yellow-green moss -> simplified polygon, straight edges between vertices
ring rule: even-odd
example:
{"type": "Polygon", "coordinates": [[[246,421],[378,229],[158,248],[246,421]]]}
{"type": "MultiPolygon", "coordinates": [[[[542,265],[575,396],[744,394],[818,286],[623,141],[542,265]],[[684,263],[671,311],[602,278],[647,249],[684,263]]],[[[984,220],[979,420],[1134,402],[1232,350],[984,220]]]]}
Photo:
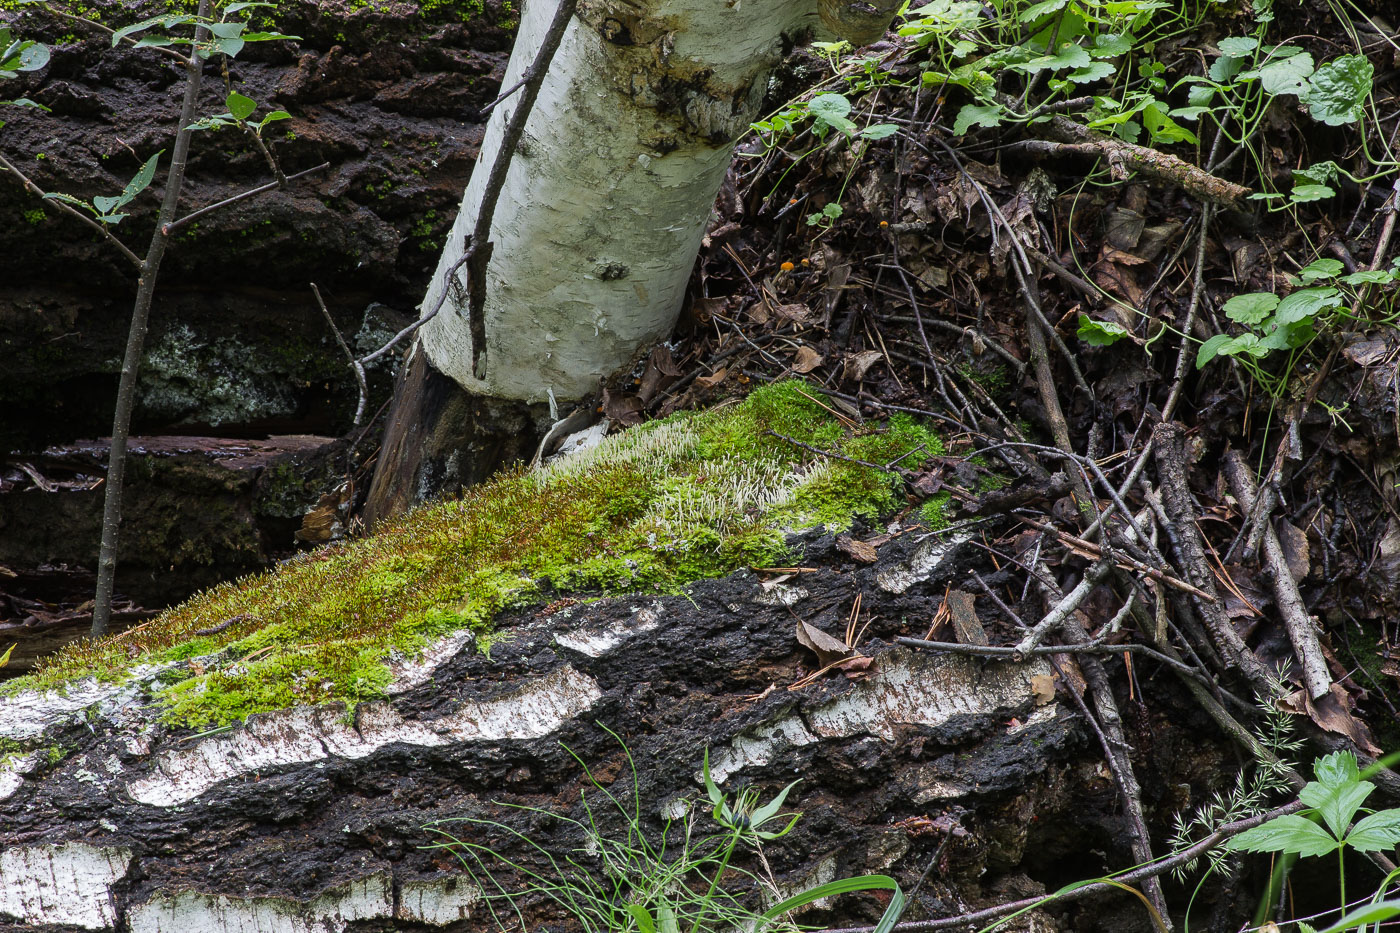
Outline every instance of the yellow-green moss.
{"type": "Polygon", "coordinates": [[[117,680],[136,663],[182,662],[157,689],[170,723],[194,726],[232,722],[258,711],[336,700],[348,704],[385,695],[390,653],[413,654],[448,632],[469,628],[486,637],[501,610],[538,600],[546,591],[675,592],[690,581],[787,560],[786,531],[821,524],[846,528],[856,516],[876,517],[902,503],[899,481],[891,472],[815,455],[773,434],[868,462],[914,468],[943,449],[937,436],[911,417],[898,416],[885,425],[848,431],[803,383],[789,382],[763,387],[738,404],[642,425],[541,470],[510,472],[468,492],[462,499],[420,508],[368,538],[302,555],[271,572],[213,588],[138,629],[96,643],[70,646],[3,690],[55,685],[88,675],[117,680]]]}

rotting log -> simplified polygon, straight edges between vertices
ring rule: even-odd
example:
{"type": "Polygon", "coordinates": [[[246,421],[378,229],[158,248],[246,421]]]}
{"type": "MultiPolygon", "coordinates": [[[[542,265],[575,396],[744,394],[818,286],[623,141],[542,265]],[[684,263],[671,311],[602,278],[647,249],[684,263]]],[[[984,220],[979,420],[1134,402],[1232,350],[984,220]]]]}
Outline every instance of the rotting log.
{"type": "MultiPolygon", "coordinates": [[[[700,763],[707,748],[715,777],[729,790],[745,782],[769,789],[803,778],[789,803],[806,817],[764,852],[785,889],[873,870],[891,871],[909,888],[935,852],[941,863],[910,916],[948,915],[996,900],[998,890],[1038,890],[1025,863],[1053,864],[1058,852],[1122,848],[1114,815],[1071,802],[1081,759],[1094,756],[1072,716],[1031,683],[1049,667],[921,653],[890,645],[895,633],[925,627],[939,593],[968,565],[969,545],[910,535],[888,543],[872,567],[845,564],[829,534],[803,540],[808,572],[785,582],[763,581],[748,571],[691,586],[688,596],[623,596],[561,609],[520,610],[504,620],[487,654],[462,632],[418,659],[398,662],[390,697],[356,707],[299,708],[259,715],[226,731],[204,735],[163,725],[151,692],[162,672],[144,669],[123,685],[87,681],[61,693],[13,695],[0,700],[0,738],[12,749],[0,773],[0,930],[117,930],[133,932],[490,929],[476,885],[443,850],[431,850],[430,820],[467,816],[500,820],[561,854],[586,842],[510,803],[577,815],[584,775],[569,749],[618,790],[631,785],[625,755],[603,726],[615,729],[637,763],[643,818],[649,831],[700,795],[700,763]],[[816,666],[794,639],[794,615],[837,632],[857,593],[871,616],[870,674],[855,680],[833,673],[798,691],[786,688],[816,666]]],[[[875,900],[854,895],[837,901],[822,920],[869,923],[881,912],[875,900]]],[[[528,858],[518,840],[481,839],[528,858]]]]}

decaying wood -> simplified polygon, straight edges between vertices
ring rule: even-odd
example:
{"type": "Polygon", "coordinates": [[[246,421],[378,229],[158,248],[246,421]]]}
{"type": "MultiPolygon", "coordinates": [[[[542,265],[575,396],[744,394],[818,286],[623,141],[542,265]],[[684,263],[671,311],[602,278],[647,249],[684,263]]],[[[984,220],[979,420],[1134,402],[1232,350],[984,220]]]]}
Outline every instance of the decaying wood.
{"type": "Polygon", "coordinates": [[[1240,671],[1259,696],[1270,696],[1273,692],[1268,675],[1261,663],[1234,629],[1224,611],[1224,603],[1219,599],[1200,533],[1196,525],[1196,511],[1186,479],[1186,431],[1175,422],[1159,425],[1153,434],[1162,505],[1174,529],[1179,549],[1178,557],[1189,580],[1198,588],[1217,597],[1211,601],[1196,600],[1194,606],[1204,620],[1214,645],[1229,666],[1240,671]]]}
{"type": "MultiPolygon", "coordinates": [[[[1275,599],[1295,652],[1307,690],[1314,700],[1327,695],[1331,691],[1332,679],[1318,639],[1316,625],[1306,608],[1276,532],[1266,514],[1259,523],[1263,527],[1262,544],[1262,567],[1270,583],[1275,599]]],[[[1226,452],[1224,460],[1225,473],[1235,497],[1246,512],[1252,511],[1257,494],[1250,469],[1238,450],[1231,449],[1226,452]]]]}

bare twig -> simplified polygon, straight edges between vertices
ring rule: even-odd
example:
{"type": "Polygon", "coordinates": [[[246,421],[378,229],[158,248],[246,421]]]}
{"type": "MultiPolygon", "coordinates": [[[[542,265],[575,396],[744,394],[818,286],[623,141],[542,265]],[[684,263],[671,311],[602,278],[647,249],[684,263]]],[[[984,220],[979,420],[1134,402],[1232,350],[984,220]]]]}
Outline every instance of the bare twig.
{"type": "Polygon", "coordinates": [[[309,283],[317,302],[338,344],[347,357],[357,380],[358,388],[358,399],[352,426],[359,427],[367,401],[368,391],[364,366],[354,355],[335,323],[316,284],[309,283]]]}
{"type": "Polygon", "coordinates": [[[139,269],[142,264],[142,259],[111,233],[107,226],[88,216],[70,205],[56,199],[48,198],[46,193],[0,153],[0,167],[16,175],[26,189],[39,196],[45,204],[53,206],[62,212],[74,217],[98,232],[124,256],[139,269]]]}
{"type": "Polygon", "coordinates": [[[1273,689],[1264,667],[1235,630],[1226,616],[1214,584],[1214,579],[1207,562],[1186,477],[1185,431],[1179,424],[1169,423],[1157,426],[1153,436],[1163,507],[1176,532],[1180,560],[1187,578],[1198,588],[1218,597],[1213,601],[1198,600],[1196,605],[1216,648],[1231,666],[1238,668],[1259,696],[1272,696],[1273,689]]]}
{"type": "MultiPolygon", "coordinates": [[[[187,63],[187,81],[162,202],[146,257],[140,267],[140,276],[119,383],[109,453],[96,591],[91,633],[94,639],[106,633],[111,615],[129,427],[135,399],[137,381],[157,277],[169,238],[162,228],[173,219],[182,189],[202,75],[202,61],[193,53],[187,63]]],[[[210,0],[200,0],[194,34],[195,47],[208,32],[204,24],[208,17],[210,0]]]]}
{"type": "Polygon", "coordinates": [[[162,231],[164,235],[168,236],[195,219],[217,210],[285,185],[285,183],[299,179],[305,176],[328,168],[331,164],[327,162],[286,177],[279,181],[271,182],[243,192],[194,211],[163,226],[162,231]]]}
{"type": "MultiPolygon", "coordinates": [[[[1318,638],[1315,623],[1307,611],[1275,530],[1266,517],[1261,523],[1264,528],[1262,543],[1263,567],[1271,585],[1281,615],[1302,670],[1303,680],[1311,698],[1315,700],[1330,693],[1332,681],[1318,638]]],[[[1250,469],[1237,449],[1230,449],[1225,454],[1225,473],[1235,497],[1246,510],[1254,505],[1256,491],[1250,469]]]]}

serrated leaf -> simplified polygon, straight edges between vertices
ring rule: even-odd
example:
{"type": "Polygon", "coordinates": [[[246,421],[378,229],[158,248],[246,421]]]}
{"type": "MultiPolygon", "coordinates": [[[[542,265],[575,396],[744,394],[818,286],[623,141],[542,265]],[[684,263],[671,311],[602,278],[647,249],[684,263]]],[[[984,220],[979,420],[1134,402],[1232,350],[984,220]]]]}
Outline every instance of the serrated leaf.
{"type": "Polygon", "coordinates": [[[1313,782],[1308,783],[1299,794],[1300,800],[1317,811],[1334,835],[1341,837],[1350,825],[1356,813],[1375,787],[1369,782],[1359,781],[1355,783],[1332,787],[1313,782]]]}
{"type": "Polygon", "coordinates": [[[1024,63],[1011,66],[1016,70],[1033,73],[1045,70],[1057,71],[1084,68],[1090,65],[1092,60],[1087,50],[1075,43],[1064,43],[1055,53],[1038,56],[1024,63]]]}
{"type": "Polygon", "coordinates": [[[1204,342],[1198,351],[1196,360],[1197,370],[1202,369],[1219,354],[1220,348],[1232,340],[1231,335],[1219,334],[1213,336],[1204,342]]]}
{"type": "Polygon", "coordinates": [[[1365,57],[1355,54],[1342,56],[1323,65],[1312,74],[1306,92],[1299,96],[1314,119],[1327,125],[1337,126],[1358,122],[1364,114],[1364,104],[1372,89],[1373,67],[1365,57]]]}
{"type": "Polygon", "coordinates": [[[1299,52],[1284,58],[1271,60],[1258,69],[1257,73],[1265,90],[1272,95],[1289,94],[1301,96],[1309,88],[1308,79],[1315,69],[1312,57],[1308,52],[1299,52]]]}
{"type": "Polygon", "coordinates": [[[1313,287],[1298,290],[1281,300],[1275,312],[1274,322],[1280,324],[1287,324],[1312,318],[1325,309],[1339,306],[1343,299],[1337,289],[1332,287],[1313,287]]]}
{"type": "Polygon", "coordinates": [[[1339,177],[1340,169],[1336,162],[1330,160],[1317,163],[1302,169],[1293,169],[1292,173],[1295,183],[1299,182],[1312,183],[1320,185],[1328,185],[1339,177]]]}
{"type": "Polygon", "coordinates": [[[1115,73],[1117,69],[1110,62],[1098,61],[1092,63],[1086,67],[1071,72],[1066,76],[1067,80],[1073,83],[1087,83],[1105,78],[1115,73]]]}
{"type": "Polygon", "coordinates": [[[1077,336],[1080,340],[1092,346],[1109,346],[1128,336],[1127,328],[1115,323],[1096,320],[1084,314],[1080,314],[1078,322],[1077,336]]]}
{"type": "Polygon", "coordinates": [[[953,130],[955,135],[960,136],[965,135],[972,126],[991,127],[997,127],[1001,121],[1002,108],[995,104],[987,105],[967,104],[961,108],[955,120],[953,130]]]}
{"type": "Polygon", "coordinates": [[[239,121],[245,120],[253,113],[257,106],[254,100],[235,91],[230,93],[225,100],[225,104],[232,116],[239,121]]]}
{"type": "Polygon", "coordinates": [[[1228,318],[1246,325],[1256,325],[1262,322],[1278,307],[1280,300],[1276,294],[1264,292],[1237,295],[1226,301],[1222,308],[1228,318]]]}
{"type": "Polygon", "coordinates": [[[1037,20],[1051,13],[1057,12],[1067,5],[1068,0],[1041,0],[1043,1],[1032,5],[1017,15],[1016,20],[1021,23],[1033,23],[1037,20]]]}
{"type": "Polygon", "coordinates": [[[1221,56],[1212,63],[1208,71],[1209,78],[1221,84],[1229,84],[1242,70],[1245,63],[1244,59],[1227,56],[1221,56]]]}
{"type": "Polygon", "coordinates": [[[877,140],[886,138],[893,135],[898,132],[899,128],[896,124],[876,124],[863,128],[860,134],[863,138],[870,140],[877,140]]]}
{"type": "Polygon", "coordinates": [[[1297,275],[1302,284],[1309,285],[1316,282],[1336,278],[1345,268],[1341,261],[1329,258],[1320,258],[1300,269],[1297,275]]]}
{"type": "Polygon", "coordinates": [[[1094,47],[1088,51],[1093,58],[1109,58],[1122,56],[1130,52],[1133,47],[1132,37],[1127,34],[1106,33],[1096,36],[1094,47]]]}
{"type": "Polygon", "coordinates": [[[846,117],[850,113],[851,105],[848,99],[841,94],[833,93],[825,93],[814,97],[808,106],[809,111],[815,116],[825,119],[846,117]]]}
{"type": "Polygon", "coordinates": [[[1387,850],[1395,846],[1400,840],[1400,810],[1390,809],[1372,814],[1358,821],[1346,837],[1347,845],[1362,852],[1387,850]]]}
{"type": "Polygon", "coordinates": [[[1242,36],[1238,37],[1229,37],[1221,40],[1216,44],[1222,54],[1236,58],[1241,58],[1250,54],[1258,47],[1258,41],[1255,37],[1242,36]]]}
{"type": "Polygon", "coordinates": [[[1392,275],[1388,272],[1380,270],[1361,270],[1341,277],[1339,281],[1349,285],[1374,284],[1383,284],[1393,281],[1392,275]]]}
{"type": "Polygon", "coordinates": [[[1298,814],[1286,814],[1234,837],[1223,845],[1230,851],[1275,852],[1308,856],[1320,856],[1333,851],[1341,844],[1323,828],[1298,814]]]}

